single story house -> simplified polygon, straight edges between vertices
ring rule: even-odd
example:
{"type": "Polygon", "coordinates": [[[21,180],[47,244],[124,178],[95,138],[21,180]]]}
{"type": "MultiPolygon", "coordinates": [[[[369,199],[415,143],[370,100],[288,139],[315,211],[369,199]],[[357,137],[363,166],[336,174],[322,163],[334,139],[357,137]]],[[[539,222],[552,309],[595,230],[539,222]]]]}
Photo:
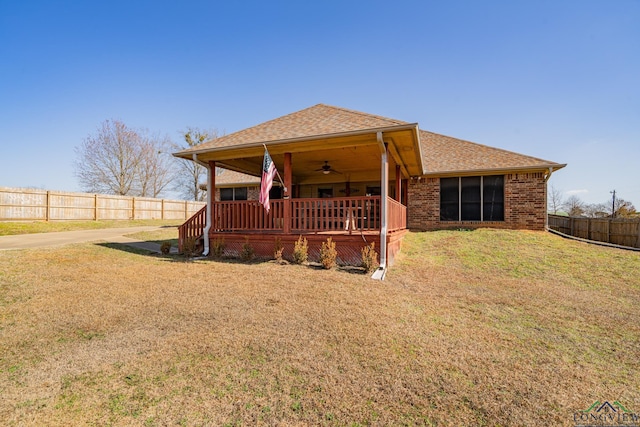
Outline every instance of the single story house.
{"type": "Polygon", "coordinates": [[[547,181],[553,172],[567,165],[421,130],[417,124],[333,106],[319,104],[204,143],[179,152],[175,156],[197,162],[208,169],[208,205],[180,228],[180,239],[203,238],[206,252],[214,239],[224,239],[227,250],[237,251],[248,241],[258,254],[272,255],[276,239],[284,245],[286,255],[300,234],[308,238],[311,256],[317,253],[321,242],[331,236],[336,243],[340,258],[346,262],[358,260],[363,245],[373,242],[380,255],[381,269],[387,268],[400,248],[402,237],[407,229],[418,230],[489,227],[516,229],[544,230],[546,225],[547,181]],[[282,179],[271,191],[269,213],[257,201],[266,147],[282,179]],[[216,176],[216,167],[226,170],[216,176]]]}

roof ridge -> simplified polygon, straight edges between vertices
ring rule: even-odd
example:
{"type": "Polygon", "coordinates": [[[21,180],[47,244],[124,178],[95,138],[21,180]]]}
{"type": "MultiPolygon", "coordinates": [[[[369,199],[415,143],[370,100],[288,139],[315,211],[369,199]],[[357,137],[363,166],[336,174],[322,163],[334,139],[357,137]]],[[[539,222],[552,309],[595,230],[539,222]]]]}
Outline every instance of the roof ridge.
{"type": "Polygon", "coordinates": [[[356,110],[350,109],[344,107],[331,105],[322,103],[320,103],[308,108],[312,108],[318,106],[322,106],[340,110],[351,113],[357,114],[364,117],[370,117],[396,122],[399,124],[408,124],[408,122],[401,120],[383,116],[364,112],[356,110]]]}

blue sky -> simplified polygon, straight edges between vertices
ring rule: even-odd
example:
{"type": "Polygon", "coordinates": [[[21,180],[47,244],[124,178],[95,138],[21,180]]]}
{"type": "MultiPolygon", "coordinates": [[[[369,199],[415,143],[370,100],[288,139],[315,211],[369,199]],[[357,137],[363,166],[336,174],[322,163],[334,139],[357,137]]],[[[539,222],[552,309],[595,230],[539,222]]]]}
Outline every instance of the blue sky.
{"type": "Polygon", "coordinates": [[[144,128],[180,141],[180,132],[188,126],[232,132],[321,102],[417,123],[424,129],[570,165],[552,176],[552,186],[590,203],[610,201],[610,191],[640,207],[640,0],[430,1],[208,1],[22,1],[0,0],[0,186],[81,191],[73,172],[74,149],[106,119],[119,119],[134,128],[144,128]]]}

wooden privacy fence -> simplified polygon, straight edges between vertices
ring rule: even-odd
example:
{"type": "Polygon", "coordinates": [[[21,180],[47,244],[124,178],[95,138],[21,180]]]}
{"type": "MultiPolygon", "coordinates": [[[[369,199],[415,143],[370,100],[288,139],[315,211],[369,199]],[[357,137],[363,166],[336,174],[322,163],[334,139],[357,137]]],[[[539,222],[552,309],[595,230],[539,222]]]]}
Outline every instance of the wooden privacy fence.
{"type": "Polygon", "coordinates": [[[0,221],[31,221],[35,220],[48,221],[81,220],[128,220],[137,219],[186,220],[203,207],[204,202],[107,195],[83,193],[75,193],[30,189],[0,188],[0,221]]]}
{"type": "Polygon", "coordinates": [[[640,218],[627,219],[625,218],[586,218],[561,216],[548,214],[548,225],[550,229],[569,235],[585,239],[609,243],[624,246],[640,248],[640,218]]]}

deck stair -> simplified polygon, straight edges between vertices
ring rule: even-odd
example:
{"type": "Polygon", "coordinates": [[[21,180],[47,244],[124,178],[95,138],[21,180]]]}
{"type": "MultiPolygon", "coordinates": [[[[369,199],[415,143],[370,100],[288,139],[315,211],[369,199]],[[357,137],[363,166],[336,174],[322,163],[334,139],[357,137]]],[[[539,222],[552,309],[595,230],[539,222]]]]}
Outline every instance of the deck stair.
{"type": "Polygon", "coordinates": [[[206,205],[179,227],[179,232],[178,249],[181,254],[184,248],[184,244],[187,239],[195,239],[196,248],[200,248],[203,247],[204,235],[204,231],[206,224],[206,205]]]}

